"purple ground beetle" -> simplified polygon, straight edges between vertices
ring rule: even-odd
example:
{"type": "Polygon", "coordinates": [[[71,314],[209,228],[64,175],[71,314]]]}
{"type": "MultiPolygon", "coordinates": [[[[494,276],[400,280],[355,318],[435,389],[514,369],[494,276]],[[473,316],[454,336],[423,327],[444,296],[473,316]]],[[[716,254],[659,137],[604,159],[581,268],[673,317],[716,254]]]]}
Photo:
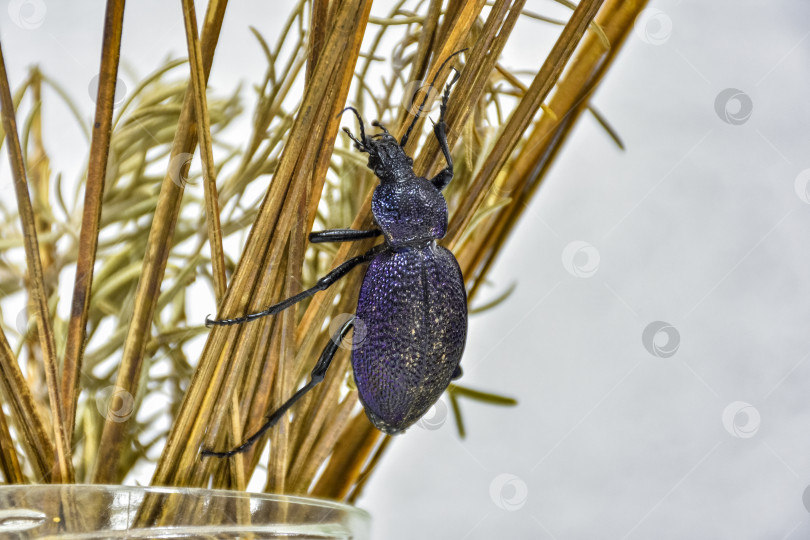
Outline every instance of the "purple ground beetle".
{"type": "MultiPolygon", "coordinates": [[[[461,376],[460,360],[465,346],[467,330],[466,290],[458,263],[451,252],[436,243],[446,234],[448,217],[446,201],[441,193],[453,177],[453,165],[446,138],[445,114],[450,91],[459,76],[457,70],[443,92],[439,120],[432,128],[448,165],[431,180],[415,175],[412,158],[406,155],[404,148],[418,117],[414,119],[399,142],[377,121],[371,123],[383,131],[366,137],[362,118],[356,109],[349,107],[342,112],[353,111],[359,122],[359,138],[344,128],[357,150],[369,154],[368,166],[380,180],[372,199],[372,213],[378,229],[364,230],[340,229],[310,233],[309,242],[347,242],[384,235],[384,241],[364,254],[348,260],[320,279],[315,286],[260,312],[233,319],[206,320],[206,325],[234,325],[277,313],[330,286],[360,264],[370,262],[360,289],[356,317],[365,323],[367,331],[364,339],[354,335],[351,360],[358,394],[369,420],[384,433],[396,434],[411,426],[435,404],[452,380],[461,376]]],[[[274,425],[289,408],[323,379],[340,343],[354,324],[353,316],[332,336],[311,373],[310,380],[277,410],[268,416],[265,424],[241,445],[229,451],[202,450],[205,456],[227,457],[246,450],[274,425]]],[[[446,63],[464,49],[447,58],[437,71],[436,78],[446,63]]]]}

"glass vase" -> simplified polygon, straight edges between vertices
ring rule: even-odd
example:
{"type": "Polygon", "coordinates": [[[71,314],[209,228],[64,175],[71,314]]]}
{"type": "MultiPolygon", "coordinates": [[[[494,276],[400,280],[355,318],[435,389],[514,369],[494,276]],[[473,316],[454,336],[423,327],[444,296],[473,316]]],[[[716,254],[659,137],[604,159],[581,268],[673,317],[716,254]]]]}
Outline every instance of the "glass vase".
{"type": "Polygon", "coordinates": [[[184,488],[113,486],[102,485],[14,485],[0,487],[0,538],[35,539],[177,538],[188,539],[344,539],[365,540],[369,538],[370,517],[366,512],[351,506],[327,500],[305,497],[249,493],[233,491],[184,488]]]}

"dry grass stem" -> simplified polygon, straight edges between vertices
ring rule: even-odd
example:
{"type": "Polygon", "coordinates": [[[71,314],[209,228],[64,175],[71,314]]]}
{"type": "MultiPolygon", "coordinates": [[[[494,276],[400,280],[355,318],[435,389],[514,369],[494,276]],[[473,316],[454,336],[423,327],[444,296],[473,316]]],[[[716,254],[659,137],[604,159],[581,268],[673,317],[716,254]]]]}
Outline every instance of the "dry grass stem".
{"type": "Polygon", "coordinates": [[[16,449],[4,414],[0,414],[0,470],[2,470],[4,477],[9,484],[21,484],[26,483],[26,479],[20,467],[19,461],[16,449]]]}
{"type": "Polygon", "coordinates": [[[487,159],[482,166],[461,204],[453,215],[444,243],[450,248],[454,247],[483,201],[497,175],[511,155],[523,133],[558,79],[580,40],[602,4],[604,0],[582,0],[577,7],[526,93],[516,107],[500,134],[487,159]]]}
{"type": "Polygon", "coordinates": [[[224,295],[226,284],[225,267],[219,206],[216,183],[216,169],[214,165],[212,142],[206,90],[206,78],[203,65],[202,52],[198,36],[196,16],[193,0],[182,0],[183,11],[188,48],[191,74],[191,86],[193,94],[203,170],[205,202],[213,269],[214,287],[218,303],[224,295]]]}
{"type": "MultiPolygon", "coordinates": [[[[144,358],[145,351],[162,279],[165,271],[185,183],[179,178],[178,155],[182,161],[192,154],[196,146],[197,140],[193,115],[192,88],[189,84],[177,124],[168,171],[162,183],[152,223],[146,245],[146,251],[133,305],[134,309],[129,326],[115,386],[121,388],[130,395],[136,395],[144,358]]],[[[108,466],[118,461],[118,447],[128,440],[127,421],[121,422],[109,417],[105,423],[97,455],[93,481],[97,483],[119,482],[123,478],[122,469],[108,466]]],[[[206,77],[210,74],[214,51],[218,40],[227,0],[212,0],[209,4],[202,36],[202,46],[204,70],[206,77]]],[[[156,485],[167,485],[164,481],[156,485]]]]}
{"type": "Polygon", "coordinates": [[[607,0],[599,15],[598,24],[605,30],[605,35],[612,45],[608,51],[604,49],[602,40],[592,36],[588,36],[567,71],[549,105],[549,109],[557,112],[554,116],[542,115],[536,122],[519,154],[509,168],[511,174],[505,175],[506,182],[496,188],[495,196],[510,199],[507,207],[502,210],[498,219],[491,219],[482,226],[491,231],[490,235],[481,235],[481,241],[476,248],[465,251],[469,259],[463,262],[463,267],[480,269],[469,291],[469,297],[475,297],[498,252],[540,185],[547,170],[567,138],[561,135],[568,133],[588,103],[588,99],[610,67],[632,27],[636,17],[647,4],[646,0],[629,2],[617,0],[607,0]]]}
{"type": "Polygon", "coordinates": [[[124,0],[108,0],[105,18],[95,115],[93,126],[84,201],[71,308],[62,372],[61,389],[65,410],[64,414],[68,440],[71,439],[75,422],[76,407],[79,394],[80,375],[86,339],[86,332],[101,217],[102,203],[112,128],[113,106],[117,79],[124,11],[124,0]]]}
{"type": "Polygon", "coordinates": [[[58,378],[57,367],[56,350],[45,283],[36,230],[35,218],[28,190],[26,171],[16,125],[15,113],[2,48],[0,48],[0,107],[2,107],[2,124],[8,141],[7,145],[20,218],[22,225],[31,297],[36,316],[40,350],[46,376],[51,417],[53,425],[56,456],[54,462],[53,481],[67,483],[73,480],[73,468],[70,459],[71,454],[65,428],[58,378]]]}
{"type": "Polygon", "coordinates": [[[9,345],[4,332],[0,331],[0,382],[4,399],[9,405],[13,424],[19,437],[18,441],[24,449],[27,460],[33,470],[35,481],[46,481],[50,479],[54,461],[54,448],[51,436],[38,411],[37,404],[30,391],[13,353],[9,345]]]}

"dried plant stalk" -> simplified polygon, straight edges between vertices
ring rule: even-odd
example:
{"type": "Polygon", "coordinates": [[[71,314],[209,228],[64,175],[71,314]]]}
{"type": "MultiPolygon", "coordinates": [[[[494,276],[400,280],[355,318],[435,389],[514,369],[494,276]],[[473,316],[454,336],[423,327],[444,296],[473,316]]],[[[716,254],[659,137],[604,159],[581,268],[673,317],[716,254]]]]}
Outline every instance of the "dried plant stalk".
{"type": "Polygon", "coordinates": [[[71,309],[62,373],[61,389],[65,411],[64,415],[68,441],[72,438],[79,390],[79,379],[84,351],[88,316],[101,217],[102,199],[104,189],[112,127],[112,119],[123,25],[124,0],[108,0],[105,17],[95,116],[93,126],[84,202],[71,309]]]}
{"type": "Polygon", "coordinates": [[[459,259],[463,269],[477,270],[477,274],[468,294],[471,298],[475,296],[501,247],[537,190],[544,176],[580,115],[588,105],[590,97],[614,61],[632,27],[636,18],[647,4],[647,0],[622,1],[618,0],[607,0],[597,19],[612,47],[606,50],[602,39],[595,35],[587,36],[579,52],[572,62],[549,105],[550,111],[555,111],[554,115],[544,114],[537,121],[525,144],[511,166],[505,183],[497,188],[496,197],[510,196],[510,200],[506,207],[496,216],[489,218],[482,228],[492,232],[486,235],[478,235],[476,245],[463,250],[464,255],[459,259]]]}
{"type": "Polygon", "coordinates": [[[352,419],[342,435],[341,444],[337,445],[323,473],[310,493],[316,496],[340,499],[345,498],[360,475],[362,465],[382,435],[368,420],[362,411],[352,419]]]}
{"type": "Polygon", "coordinates": [[[24,233],[26,258],[29,276],[30,290],[37,319],[37,330],[47,383],[50,408],[53,423],[56,457],[54,461],[53,481],[67,483],[73,480],[73,468],[70,459],[70,447],[67,440],[58,380],[55,342],[50,318],[34,215],[29,195],[25,167],[17,131],[14,107],[9,85],[2,48],[0,46],[0,107],[2,107],[2,122],[8,141],[7,145],[21,222],[24,233]]]}
{"type": "MultiPolygon", "coordinates": [[[[434,62],[425,79],[431,81],[436,80],[435,88],[442,88],[450,73],[437,73],[443,59],[465,47],[465,43],[485,4],[485,0],[477,0],[473,2],[465,2],[452,23],[446,18],[445,27],[450,27],[450,31],[440,39],[434,51],[425,51],[425,53],[433,53],[434,62]]],[[[399,125],[397,140],[401,138],[410,123],[415,112],[409,109],[399,125]]],[[[411,137],[405,147],[406,153],[413,154],[420,137],[411,137]]],[[[415,133],[421,133],[424,122],[424,116],[420,116],[414,128],[415,133]]],[[[428,102],[424,105],[429,108],[432,104],[429,96],[428,102]]],[[[448,123],[448,131],[452,131],[452,124],[448,123]]],[[[439,94],[434,94],[433,99],[439,94]]]]}
{"type": "MultiPolygon", "coordinates": [[[[148,239],[131,320],[115,385],[132,395],[136,394],[152,320],[172,241],[185,183],[180,182],[170,160],[170,167],[163,181],[148,239]]],[[[122,422],[107,418],[97,454],[93,476],[94,483],[108,483],[120,481],[123,477],[122,470],[109,464],[118,464],[119,450],[128,437],[126,430],[129,421],[122,422]]],[[[202,49],[204,69],[207,81],[228,0],[210,0],[202,35],[202,49]]],[[[197,142],[193,113],[192,91],[189,83],[172,147],[172,160],[181,154],[192,154],[197,142]]]]}
{"type": "MultiPolygon", "coordinates": [[[[509,0],[498,0],[493,7],[481,31],[469,53],[467,65],[475,68],[463,70],[453,92],[456,98],[448,104],[447,118],[449,127],[448,134],[448,144],[452,148],[457,141],[461,132],[460,127],[466,125],[473,111],[473,107],[461,107],[466,103],[478,103],[484,93],[486,85],[490,79],[492,70],[504,47],[521,13],[526,0],[519,0],[510,3],[509,0]]],[[[415,163],[415,170],[422,171],[428,177],[439,171],[441,151],[435,138],[428,138],[423,149],[415,163]]]]}
{"type": "Polygon", "coordinates": [[[203,167],[204,188],[206,209],[215,291],[217,302],[221,301],[225,291],[226,283],[220,214],[216,183],[216,170],[214,165],[213,150],[206,92],[206,77],[198,34],[196,16],[193,0],[182,0],[183,13],[188,46],[191,80],[202,163],[203,167]]]}
{"type": "Polygon", "coordinates": [[[5,333],[0,330],[0,385],[5,402],[9,403],[12,421],[18,435],[20,443],[25,451],[37,481],[46,481],[50,479],[54,460],[54,446],[50,435],[37,409],[35,401],[28,387],[6,338],[5,333]]]}
{"type": "Polygon", "coordinates": [[[346,497],[346,501],[352,504],[354,504],[361,494],[374,469],[385,452],[392,439],[392,435],[385,435],[382,439],[376,450],[357,480],[351,493],[346,497]]]}
{"type": "Polygon", "coordinates": [[[6,421],[5,414],[0,411],[0,470],[2,470],[6,484],[20,484],[27,482],[21,470],[18,457],[17,452],[6,421]]]}
{"type": "Polygon", "coordinates": [[[499,171],[503,168],[525,130],[558,79],[580,40],[591,23],[604,0],[581,0],[528,90],[516,107],[496,141],[495,145],[481,168],[458,209],[453,214],[444,243],[449,249],[455,245],[472,219],[474,212],[479,208],[499,171]]]}
{"type": "MultiPolygon", "coordinates": [[[[335,124],[334,117],[342,101],[328,95],[329,83],[334,74],[353,70],[352,49],[357,50],[347,38],[354,38],[357,24],[366,24],[370,3],[357,0],[342,3],[337,9],[335,20],[311,83],[305,93],[299,115],[295,120],[271,185],[262,205],[220,310],[222,316],[229,317],[247,307],[253,309],[267,304],[270,298],[260,297],[267,288],[268,279],[262,279],[258,287],[257,261],[267,257],[276,258],[285,245],[293,217],[298,211],[297,201],[303,190],[303,183],[311,174],[313,163],[321,147],[324,126],[335,124]],[[282,214],[282,204],[285,200],[290,203],[282,214]],[[249,299],[255,293],[258,301],[249,299]]],[[[199,459],[198,449],[205,431],[209,428],[211,415],[216,400],[222,404],[221,411],[228,407],[229,399],[220,397],[220,391],[226,372],[241,371],[230,364],[232,347],[242,333],[255,337],[255,325],[247,327],[216,327],[212,329],[197,370],[188,390],[179,416],[171,432],[153,479],[154,483],[184,485],[193,474],[192,468],[199,459]]],[[[215,429],[223,415],[218,413],[215,417],[215,429]]]]}
{"type": "Polygon", "coordinates": [[[23,130],[24,140],[30,137],[33,148],[31,154],[23,157],[27,164],[28,181],[33,195],[32,207],[34,211],[35,225],[39,242],[40,259],[42,263],[44,286],[46,294],[50,295],[57,285],[53,265],[56,256],[55,249],[55,242],[48,237],[51,230],[50,216],[51,212],[49,197],[51,189],[49,184],[50,174],[49,159],[44,147],[42,132],[42,74],[36,67],[31,70],[30,83],[31,95],[36,107],[29,117],[23,130]]]}

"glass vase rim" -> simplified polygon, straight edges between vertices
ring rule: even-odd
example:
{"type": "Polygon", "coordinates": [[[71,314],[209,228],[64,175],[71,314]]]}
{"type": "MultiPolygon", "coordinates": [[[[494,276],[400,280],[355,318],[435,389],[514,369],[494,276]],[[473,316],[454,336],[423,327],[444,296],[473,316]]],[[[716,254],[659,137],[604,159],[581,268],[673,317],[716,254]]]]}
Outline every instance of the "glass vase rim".
{"type": "Polygon", "coordinates": [[[307,495],[282,494],[211,488],[168,486],[146,486],[114,484],[70,483],[71,484],[6,484],[0,485],[0,493],[19,489],[42,488],[60,489],[67,488],[81,488],[104,489],[111,491],[140,491],[145,492],[206,495],[214,495],[258,499],[270,501],[287,501],[292,503],[305,504],[324,507],[362,515],[367,519],[371,517],[369,512],[357,506],[327,498],[307,495]]]}

